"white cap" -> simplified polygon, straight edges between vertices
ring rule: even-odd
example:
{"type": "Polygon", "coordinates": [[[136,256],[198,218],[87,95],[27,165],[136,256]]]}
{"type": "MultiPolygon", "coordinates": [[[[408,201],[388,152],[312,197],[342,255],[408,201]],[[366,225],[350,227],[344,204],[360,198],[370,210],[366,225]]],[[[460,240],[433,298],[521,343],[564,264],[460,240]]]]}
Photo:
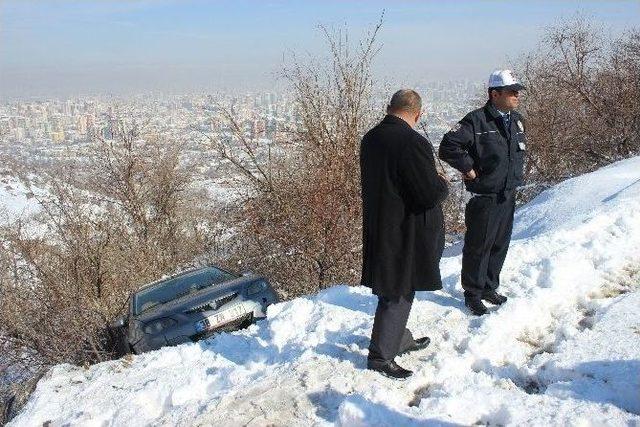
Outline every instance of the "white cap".
{"type": "Polygon", "coordinates": [[[513,90],[517,91],[527,89],[517,81],[510,70],[496,70],[490,75],[488,84],[488,88],[501,88],[513,90]]]}

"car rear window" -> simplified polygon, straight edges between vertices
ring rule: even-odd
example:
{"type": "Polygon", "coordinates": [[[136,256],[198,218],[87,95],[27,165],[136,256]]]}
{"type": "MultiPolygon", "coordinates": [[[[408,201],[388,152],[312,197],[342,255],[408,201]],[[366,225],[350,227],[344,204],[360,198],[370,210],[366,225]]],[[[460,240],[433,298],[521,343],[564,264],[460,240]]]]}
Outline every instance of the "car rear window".
{"type": "Polygon", "coordinates": [[[238,276],[215,267],[207,267],[158,283],[135,294],[134,301],[134,314],[138,314],[152,308],[205,288],[228,281],[238,277],[238,276]]]}

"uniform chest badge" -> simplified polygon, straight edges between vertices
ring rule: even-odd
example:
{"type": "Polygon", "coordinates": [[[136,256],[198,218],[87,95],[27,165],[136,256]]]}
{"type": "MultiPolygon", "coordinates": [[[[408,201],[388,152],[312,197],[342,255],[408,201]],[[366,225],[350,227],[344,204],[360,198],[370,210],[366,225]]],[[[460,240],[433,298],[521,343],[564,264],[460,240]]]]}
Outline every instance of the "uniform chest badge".
{"type": "Polygon", "coordinates": [[[519,119],[517,122],[517,125],[521,132],[524,132],[524,128],[523,124],[519,119]]]}

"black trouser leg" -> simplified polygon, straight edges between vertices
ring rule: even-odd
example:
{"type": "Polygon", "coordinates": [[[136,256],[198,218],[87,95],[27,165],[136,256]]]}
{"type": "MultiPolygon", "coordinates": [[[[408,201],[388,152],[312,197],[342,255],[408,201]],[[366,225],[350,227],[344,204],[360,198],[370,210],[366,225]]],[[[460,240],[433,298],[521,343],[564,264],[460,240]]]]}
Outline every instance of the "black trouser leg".
{"type": "Polygon", "coordinates": [[[378,297],[378,303],[375,315],[369,348],[369,352],[368,359],[372,361],[392,361],[401,349],[402,344],[408,346],[412,344],[413,338],[410,333],[406,328],[407,321],[414,297],[415,293],[395,299],[383,297],[378,297]]]}
{"type": "Polygon", "coordinates": [[[409,329],[405,327],[404,332],[402,336],[401,343],[399,347],[398,353],[401,353],[409,348],[413,347],[415,345],[415,341],[413,336],[409,329]]]}
{"type": "Polygon", "coordinates": [[[511,192],[510,194],[506,194],[504,202],[498,204],[500,218],[499,216],[498,226],[494,242],[491,249],[487,269],[487,279],[485,289],[496,290],[500,283],[499,276],[503,266],[508,250],[512,233],[515,205],[515,192],[511,192]]]}
{"type": "Polygon", "coordinates": [[[499,283],[499,275],[506,256],[510,240],[513,221],[514,203],[515,198],[513,192],[503,195],[486,195],[473,197],[468,203],[465,210],[465,221],[467,228],[463,252],[461,280],[465,298],[480,298],[485,288],[496,289],[499,283]]]}

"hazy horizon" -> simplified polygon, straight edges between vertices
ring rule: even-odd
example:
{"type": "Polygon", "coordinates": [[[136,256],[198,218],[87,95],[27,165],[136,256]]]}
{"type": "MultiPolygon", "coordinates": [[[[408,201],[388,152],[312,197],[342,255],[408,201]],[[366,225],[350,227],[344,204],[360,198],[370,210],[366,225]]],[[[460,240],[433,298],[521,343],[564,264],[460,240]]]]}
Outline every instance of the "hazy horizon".
{"type": "Polygon", "coordinates": [[[374,65],[376,78],[394,83],[405,83],[457,79],[484,81],[491,70],[505,66],[535,46],[545,28],[578,12],[592,18],[608,32],[615,34],[640,24],[640,1],[543,1],[533,2],[481,1],[437,2],[401,1],[390,4],[380,1],[333,1],[317,2],[226,0],[207,2],[201,0],[69,1],[0,0],[0,100],[36,97],[70,97],[86,94],[127,94],[157,91],[176,93],[198,91],[241,89],[268,90],[278,83],[278,73],[288,52],[324,56],[327,52],[318,24],[333,28],[347,28],[352,40],[359,39],[376,24],[384,8],[384,23],[378,39],[382,46],[374,65]]]}

